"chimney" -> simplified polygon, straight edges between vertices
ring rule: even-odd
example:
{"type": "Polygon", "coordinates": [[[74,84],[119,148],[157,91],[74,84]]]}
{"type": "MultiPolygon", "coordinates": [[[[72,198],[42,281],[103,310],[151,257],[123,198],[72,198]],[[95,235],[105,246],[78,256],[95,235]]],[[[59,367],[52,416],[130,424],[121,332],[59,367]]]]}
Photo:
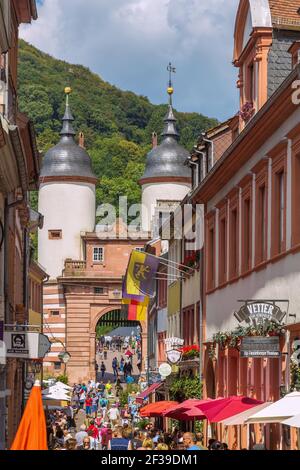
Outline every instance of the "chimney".
{"type": "Polygon", "coordinates": [[[83,148],[85,148],[85,140],[83,132],[80,132],[79,135],[79,146],[83,148]]]}
{"type": "Polygon", "coordinates": [[[157,134],[158,133],[154,132],[152,134],[152,148],[156,148],[158,145],[158,139],[157,134]]]}

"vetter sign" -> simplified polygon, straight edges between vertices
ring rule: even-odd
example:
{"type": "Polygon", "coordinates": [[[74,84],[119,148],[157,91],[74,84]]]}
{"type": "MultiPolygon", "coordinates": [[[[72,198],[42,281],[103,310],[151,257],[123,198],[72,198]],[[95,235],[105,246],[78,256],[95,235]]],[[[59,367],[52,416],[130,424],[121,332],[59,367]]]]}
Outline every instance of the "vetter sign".
{"type": "Polygon", "coordinates": [[[281,310],[274,302],[264,301],[247,301],[240,309],[239,311],[234,314],[239,322],[253,323],[254,325],[263,323],[266,321],[274,321],[278,323],[281,323],[286,313],[281,310]]]}

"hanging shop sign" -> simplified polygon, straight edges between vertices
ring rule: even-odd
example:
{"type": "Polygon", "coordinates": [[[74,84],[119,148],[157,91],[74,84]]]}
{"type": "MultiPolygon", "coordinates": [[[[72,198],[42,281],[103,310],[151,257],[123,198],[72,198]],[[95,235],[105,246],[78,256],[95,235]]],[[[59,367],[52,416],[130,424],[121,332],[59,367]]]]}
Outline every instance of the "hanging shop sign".
{"type": "Polygon", "coordinates": [[[177,364],[181,360],[182,356],[182,352],[180,350],[176,349],[171,349],[166,352],[167,359],[169,363],[173,364],[177,364]]]}
{"type": "MultiPolygon", "coordinates": [[[[283,312],[275,302],[275,301],[263,301],[245,301],[245,303],[239,310],[239,311],[234,313],[234,315],[239,322],[251,323],[255,326],[267,322],[274,321],[277,323],[281,323],[287,312],[283,312]]],[[[279,301],[282,302],[289,302],[287,301],[279,301]]]]}
{"type": "Polygon", "coordinates": [[[166,351],[180,347],[184,345],[184,339],[175,337],[169,337],[164,340],[166,347],[166,351]]]}
{"type": "Polygon", "coordinates": [[[167,363],[162,363],[159,368],[159,372],[162,377],[163,378],[167,377],[172,374],[172,369],[170,365],[167,363]]]}
{"type": "Polygon", "coordinates": [[[276,358],[280,357],[280,349],[279,338],[278,336],[270,337],[258,337],[246,337],[242,338],[241,344],[240,353],[241,358],[276,358]]]}
{"type": "Polygon", "coordinates": [[[4,341],[6,348],[6,356],[10,358],[29,359],[41,359],[47,354],[51,347],[51,343],[46,335],[41,334],[37,332],[17,331],[4,331],[4,341]]]}

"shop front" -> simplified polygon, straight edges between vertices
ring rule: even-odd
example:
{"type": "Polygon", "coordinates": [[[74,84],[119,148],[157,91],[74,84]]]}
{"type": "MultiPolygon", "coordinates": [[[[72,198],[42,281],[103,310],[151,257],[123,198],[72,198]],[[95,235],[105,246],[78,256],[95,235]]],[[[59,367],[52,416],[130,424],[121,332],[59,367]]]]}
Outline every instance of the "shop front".
{"type": "MultiPolygon", "coordinates": [[[[240,308],[234,315],[237,326],[230,331],[218,331],[205,345],[205,360],[204,373],[205,379],[204,396],[210,398],[225,397],[240,395],[267,402],[273,402],[279,399],[287,392],[295,389],[295,384],[291,382],[291,352],[290,337],[297,341],[299,329],[292,327],[293,332],[289,331],[291,327],[284,324],[286,317],[288,301],[263,300],[248,300],[243,302],[240,308]]],[[[219,424],[215,424],[207,429],[208,437],[216,435],[219,440],[227,442],[230,448],[234,449],[251,448],[258,444],[268,449],[291,448],[296,444],[286,437],[280,424],[260,424],[237,426],[226,426],[219,424]]]]}

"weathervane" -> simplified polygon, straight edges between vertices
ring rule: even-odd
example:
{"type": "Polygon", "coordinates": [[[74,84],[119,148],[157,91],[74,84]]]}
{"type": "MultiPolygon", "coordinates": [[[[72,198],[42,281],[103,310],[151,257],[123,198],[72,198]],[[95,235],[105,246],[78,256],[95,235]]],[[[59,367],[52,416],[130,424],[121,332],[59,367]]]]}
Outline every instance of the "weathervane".
{"type": "Polygon", "coordinates": [[[172,66],[172,64],[170,61],[167,69],[169,73],[169,82],[167,91],[169,95],[169,102],[171,106],[172,104],[172,96],[174,92],[174,90],[172,82],[172,73],[175,74],[176,72],[176,68],[172,66]]]}

